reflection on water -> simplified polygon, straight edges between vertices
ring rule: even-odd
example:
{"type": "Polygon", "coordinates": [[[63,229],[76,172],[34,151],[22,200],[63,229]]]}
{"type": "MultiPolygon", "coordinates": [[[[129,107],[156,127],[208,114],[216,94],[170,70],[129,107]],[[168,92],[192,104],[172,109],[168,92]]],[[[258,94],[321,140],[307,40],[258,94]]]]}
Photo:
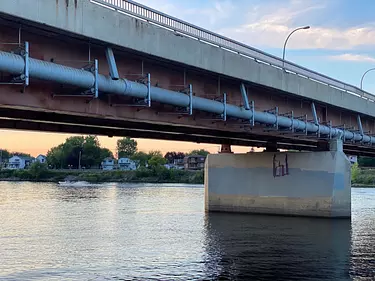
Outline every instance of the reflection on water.
{"type": "Polygon", "coordinates": [[[375,280],[375,189],[353,189],[353,220],[337,220],[215,213],[204,214],[204,189],[200,186],[170,185],[129,185],[111,184],[88,186],[59,186],[54,184],[12,183],[0,182],[0,280],[353,280],[375,280]]]}
{"type": "Polygon", "coordinates": [[[350,236],[351,225],[349,220],[331,220],[323,219],[242,215],[214,213],[207,215],[208,229],[208,244],[206,249],[209,256],[215,257],[213,268],[219,268],[218,277],[228,280],[333,280],[349,280],[350,236]]]}

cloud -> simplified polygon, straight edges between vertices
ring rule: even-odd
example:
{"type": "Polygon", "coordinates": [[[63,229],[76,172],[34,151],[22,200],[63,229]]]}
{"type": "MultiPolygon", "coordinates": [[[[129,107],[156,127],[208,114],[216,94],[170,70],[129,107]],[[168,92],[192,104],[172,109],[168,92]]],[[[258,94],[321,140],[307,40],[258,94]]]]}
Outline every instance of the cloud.
{"type": "MultiPolygon", "coordinates": [[[[250,10],[248,14],[248,21],[240,26],[223,29],[220,32],[227,36],[251,45],[266,47],[282,48],[287,35],[297,27],[307,25],[312,19],[314,13],[318,13],[322,9],[326,8],[322,2],[301,1],[291,0],[290,5],[275,7],[272,9],[266,5],[255,7],[250,10]]],[[[301,49],[351,49],[361,46],[370,46],[375,45],[375,28],[374,24],[367,24],[366,27],[359,26],[344,29],[319,26],[313,26],[308,30],[302,30],[292,36],[288,42],[288,48],[301,49]]]]}
{"type": "Polygon", "coordinates": [[[349,50],[361,47],[375,46],[375,23],[367,23],[362,26],[353,26],[344,28],[324,26],[319,20],[320,15],[324,13],[328,16],[330,12],[338,8],[329,6],[331,2],[323,0],[293,0],[279,1],[273,0],[257,2],[251,1],[215,0],[206,2],[199,7],[194,6],[193,2],[180,2],[169,0],[139,0],[144,4],[194,24],[217,32],[225,36],[258,48],[276,48],[281,49],[288,34],[297,27],[311,24],[311,28],[307,30],[302,30],[295,33],[288,42],[287,49],[316,49],[349,50]]]}
{"type": "Polygon", "coordinates": [[[206,8],[197,8],[189,9],[185,11],[185,15],[186,15],[197,24],[206,25],[210,25],[212,26],[219,23],[221,21],[228,20],[232,17],[235,12],[237,6],[230,0],[223,1],[216,1],[210,6],[206,8]]]}
{"type": "MultiPolygon", "coordinates": [[[[295,49],[351,49],[362,46],[371,46],[375,45],[375,27],[370,27],[365,28],[359,27],[355,27],[343,30],[337,29],[332,29],[320,27],[311,27],[311,29],[298,31],[298,34],[294,34],[288,42],[288,48],[295,49]]],[[[280,48],[283,44],[285,39],[289,33],[293,31],[295,27],[291,27],[286,25],[275,24],[266,22],[259,22],[246,25],[238,28],[222,30],[223,35],[234,37],[234,39],[253,45],[272,47],[280,48]],[[256,37],[256,41],[251,40],[256,37]]]]}
{"type": "Polygon", "coordinates": [[[183,15],[181,7],[180,6],[182,5],[175,5],[179,3],[169,0],[141,0],[137,2],[143,5],[151,8],[155,10],[172,16],[177,18],[181,18],[183,15]]]}
{"type": "Polygon", "coordinates": [[[347,61],[366,62],[375,62],[375,58],[365,55],[346,53],[344,54],[330,56],[327,58],[334,60],[347,61]]]}

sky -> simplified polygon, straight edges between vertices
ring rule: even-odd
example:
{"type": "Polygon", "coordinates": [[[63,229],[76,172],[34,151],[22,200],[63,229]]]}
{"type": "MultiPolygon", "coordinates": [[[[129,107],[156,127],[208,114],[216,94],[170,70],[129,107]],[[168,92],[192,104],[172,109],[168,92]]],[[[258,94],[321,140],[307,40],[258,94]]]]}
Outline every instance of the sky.
{"type": "MultiPolygon", "coordinates": [[[[350,84],[359,86],[362,75],[366,70],[375,67],[375,19],[373,15],[375,8],[375,1],[371,0],[216,0],[138,0],[138,2],[163,12],[249,45],[276,56],[282,56],[282,49],[285,39],[291,31],[298,27],[309,25],[311,29],[295,32],[288,42],[286,50],[286,59],[303,66],[350,84]]],[[[41,153],[46,153],[49,148],[62,143],[68,135],[44,133],[33,133],[17,131],[0,131],[0,147],[15,151],[23,151],[28,152],[35,156],[41,153]]],[[[210,144],[206,145],[189,143],[160,141],[156,140],[138,140],[139,149],[144,151],[157,150],[164,152],[171,150],[186,152],[198,148],[205,148],[212,152],[217,152],[220,146],[210,144]]],[[[367,73],[362,87],[368,92],[375,93],[375,71],[367,73]]],[[[99,137],[101,144],[111,150],[115,149],[117,138],[99,137]]],[[[249,148],[239,148],[235,147],[234,151],[241,152],[249,151],[249,148]]]]}

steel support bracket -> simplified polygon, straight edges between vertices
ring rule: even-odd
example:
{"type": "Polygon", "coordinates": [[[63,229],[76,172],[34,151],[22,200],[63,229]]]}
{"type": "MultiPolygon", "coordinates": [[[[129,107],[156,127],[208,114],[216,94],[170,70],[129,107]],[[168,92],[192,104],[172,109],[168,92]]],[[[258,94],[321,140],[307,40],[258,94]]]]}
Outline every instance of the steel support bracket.
{"type": "Polygon", "coordinates": [[[291,111],[286,113],[280,114],[279,115],[279,116],[286,117],[291,119],[291,126],[289,128],[285,129],[285,131],[291,129],[289,130],[293,133],[295,132],[294,123],[295,119],[294,118],[294,112],[293,110],[291,111]]]}
{"type": "Polygon", "coordinates": [[[250,107],[251,115],[250,124],[253,128],[255,125],[255,102],[252,100],[250,103],[250,107]]]}
{"type": "Polygon", "coordinates": [[[99,77],[98,68],[98,61],[96,58],[93,63],[90,63],[80,69],[90,72],[94,75],[94,83],[91,88],[80,92],[78,92],[75,94],[70,93],[68,94],[63,93],[59,94],[52,94],[52,98],[59,97],[74,97],[85,98],[89,99],[89,102],[93,100],[94,98],[98,98],[99,96],[98,83],[98,75],[99,77]]]}
{"type": "Polygon", "coordinates": [[[119,78],[119,76],[115,59],[114,54],[112,48],[108,47],[107,47],[105,51],[107,61],[109,69],[109,73],[112,80],[118,80],[119,78]]]}
{"type": "Polygon", "coordinates": [[[302,131],[304,134],[305,135],[307,136],[308,135],[307,126],[308,120],[307,118],[307,114],[294,118],[296,119],[304,122],[305,124],[305,128],[301,130],[298,131],[302,131]]]}
{"type": "Polygon", "coordinates": [[[361,136],[361,141],[360,141],[362,144],[364,137],[364,133],[362,124],[360,115],[357,115],[357,117],[358,129],[361,136]]]}
{"type": "Polygon", "coordinates": [[[311,104],[312,113],[313,117],[313,121],[314,123],[318,128],[317,133],[317,137],[320,138],[320,129],[319,118],[318,120],[316,109],[315,104],[313,101],[311,104]]]}
{"type": "Polygon", "coordinates": [[[331,141],[332,137],[332,121],[330,121],[328,122],[329,132],[329,138],[331,141]]]}
{"type": "Polygon", "coordinates": [[[272,126],[276,129],[274,130],[278,130],[279,128],[279,109],[280,108],[276,107],[268,110],[263,111],[274,115],[275,115],[276,119],[274,124],[272,126]]]}
{"type": "Polygon", "coordinates": [[[193,113],[193,91],[192,84],[189,84],[188,92],[189,96],[189,115],[192,115],[193,113]]]}
{"type": "Polygon", "coordinates": [[[207,119],[205,120],[217,121],[221,120],[223,121],[227,121],[227,93],[224,92],[222,98],[218,97],[214,97],[213,100],[219,102],[223,104],[223,111],[222,113],[214,114],[214,115],[213,119],[207,119]]]}
{"type": "Polygon", "coordinates": [[[251,109],[249,103],[247,95],[246,87],[245,87],[244,83],[241,83],[240,88],[240,89],[242,96],[243,101],[245,110],[249,110],[251,109]]]}
{"type": "Polygon", "coordinates": [[[147,99],[144,101],[146,102],[148,107],[151,107],[151,75],[149,72],[147,75],[147,99]]]}
{"type": "Polygon", "coordinates": [[[180,91],[181,92],[187,94],[189,98],[189,104],[187,108],[186,106],[186,109],[189,115],[192,115],[193,113],[193,86],[192,84],[188,84],[190,85],[186,88],[180,91]]]}
{"type": "MultiPolygon", "coordinates": [[[[151,74],[149,73],[145,75],[144,75],[138,79],[136,81],[145,85],[146,85],[147,89],[147,95],[143,100],[141,99],[134,99],[134,104],[124,104],[121,106],[138,107],[151,107],[151,74]]],[[[121,105],[116,105],[119,106],[121,105]]]]}
{"type": "Polygon", "coordinates": [[[96,59],[95,58],[94,63],[93,72],[95,81],[94,83],[94,87],[92,89],[92,93],[94,94],[94,98],[98,98],[99,97],[98,88],[98,60],[96,59]]]}
{"type": "MultiPolygon", "coordinates": [[[[29,42],[25,41],[24,46],[19,45],[15,50],[11,51],[11,53],[17,54],[23,57],[25,65],[24,68],[23,72],[21,75],[15,76],[9,81],[0,82],[0,85],[24,85],[24,91],[26,87],[29,86],[29,62],[30,58],[29,49],[29,42]]],[[[17,43],[4,43],[13,45],[17,43]]]]}
{"type": "MultiPolygon", "coordinates": [[[[183,107],[176,107],[176,108],[175,112],[163,112],[163,114],[174,115],[180,115],[178,116],[187,115],[193,115],[193,85],[191,84],[189,84],[189,86],[179,90],[179,92],[188,95],[189,99],[189,104],[187,107],[181,106],[183,107]]],[[[180,84],[179,86],[181,86],[180,84]]]]}
{"type": "Polygon", "coordinates": [[[25,65],[24,74],[25,76],[24,81],[24,85],[25,87],[29,85],[29,41],[28,43],[26,40],[24,49],[25,47],[23,58],[24,56],[25,65]]]}
{"type": "Polygon", "coordinates": [[[224,107],[222,116],[223,120],[223,121],[227,121],[227,94],[225,93],[223,93],[223,107],[224,107]]]}

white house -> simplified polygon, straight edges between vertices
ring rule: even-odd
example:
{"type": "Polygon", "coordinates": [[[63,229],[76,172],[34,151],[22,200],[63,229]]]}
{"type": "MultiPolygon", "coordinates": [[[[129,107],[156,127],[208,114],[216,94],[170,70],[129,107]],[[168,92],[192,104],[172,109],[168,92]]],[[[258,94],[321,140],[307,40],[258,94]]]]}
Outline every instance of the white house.
{"type": "Polygon", "coordinates": [[[357,156],[349,155],[348,154],[349,161],[350,159],[351,164],[354,164],[358,162],[358,157],[357,156]]]}
{"type": "Polygon", "coordinates": [[[47,157],[44,155],[40,155],[42,154],[38,155],[36,158],[36,162],[37,161],[41,163],[47,163],[47,157]]]}
{"type": "Polygon", "coordinates": [[[120,170],[124,170],[128,171],[132,170],[136,170],[136,163],[132,160],[128,158],[120,158],[118,161],[118,166],[120,170]]]}
{"type": "Polygon", "coordinates": [[[104,159],[101,164],[103,170],[113,170],[115,166],[115,160],[113,158],[109,157],[108,157],[104,159]]]}
{"type": "Polygon", "coordinates": [[[11,169],[24,169],[28,167],[33,161],[33,158],[21,156],[14,156],[10,158],[9,159],[6,168],[11,169]]]}

